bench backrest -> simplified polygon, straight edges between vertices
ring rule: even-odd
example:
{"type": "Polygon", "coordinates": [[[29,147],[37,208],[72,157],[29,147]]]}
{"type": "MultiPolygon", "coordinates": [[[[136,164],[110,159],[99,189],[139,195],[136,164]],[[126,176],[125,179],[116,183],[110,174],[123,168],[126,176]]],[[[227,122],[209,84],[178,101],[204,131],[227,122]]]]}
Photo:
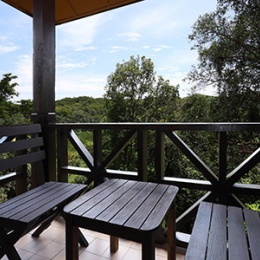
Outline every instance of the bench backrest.
{"type": "Polygon", "coordinates": [[[0,126],[0,185],[8,183],[15,180],[16,182],[16,190],[17,194],[24,192],[28,186],[28,179],[31,179],[31,187],[34,187],[45,182],[44,178],[43,163],[45,159],[45,153],[43,149],[43,139],[41,135],[41,124],[31,124],[29,125],[5,126],[0,126]],[[30,171],[31,175],[27,176],[30,171]]]}

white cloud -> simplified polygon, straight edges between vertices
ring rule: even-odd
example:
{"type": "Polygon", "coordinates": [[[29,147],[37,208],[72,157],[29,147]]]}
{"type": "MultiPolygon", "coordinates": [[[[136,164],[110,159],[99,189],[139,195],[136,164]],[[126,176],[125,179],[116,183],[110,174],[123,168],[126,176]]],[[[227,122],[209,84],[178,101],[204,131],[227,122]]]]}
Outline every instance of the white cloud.
{"type": "Polygon", "coordinates": [[[142,35],[136,32],[128,32],[124,33],[120,33],[118,34],[120,37],[124,38],[125,41],[138,41],[142,36],[142,35]]]}
{"type": "Polygon", "coordinates": [[[19,46],[14,43],[15,42],[10,41],[7,37],[3,36],[1,36],[0,39],[0,55],[3,54],[5,54],[13,52],[19,49],[19,46]]]}
{"type": "Polygon", "coordinates": [[[97,76],[93,75],[82,75],[82,74],[77,76],[73,75],[66,75],[62,74],[64,75],[59,75],[56,82],[56,99],[59,99],[67,97],[89,96],[95,97],[99,97],[104,93],[104,89],[106,82],[106,77],[101,75],[97,76]]]}
{"type": "Polygon", "coordinates": [[[128,48],[124,46],[112,46],[110,52],[110,53],[114,53],[120,51],[124,51],[128,50],[128,48]]]}
{"type": "Polygon", "coordinates": [[[6,54],[17,50],[18,48],[19,47],[14,45],[10,45],[8,46],[9,45],[3,46],[5,45],[0,45],[0,55],[2,54],[6,54]]]}
{"type": "Polygon", "coordinates": [[[72,49],[75,51],[84,50],[90,44],[92,44],[99,29],[101,25],[105,22],[104,19],[101,19],[101,15],[98,15],[86,18],[65,24],[58,27],[57,28],[57,41],[60,47],[63,48],[67,48],[72,49]]]}
{"type": "Polygon", "coordinates": [[[87,46],[80,48],[74,50],[76,51],[90,51],[88,50],[93,51],[98,49],[98,48],[94,46],[87,46]]]}
{"type": "Polygon", "coordinates": [[[15,63],[15,69],[14,74],[18,77],[16,81],[19,85],[16,88],[16,89],[20,95],[19,94],[18,100],[23,99],[32,99],[32,74],[33,76],[32,67],[32,57],[29,55],[22,55],[17,57],[17,59],[15,63]]]}

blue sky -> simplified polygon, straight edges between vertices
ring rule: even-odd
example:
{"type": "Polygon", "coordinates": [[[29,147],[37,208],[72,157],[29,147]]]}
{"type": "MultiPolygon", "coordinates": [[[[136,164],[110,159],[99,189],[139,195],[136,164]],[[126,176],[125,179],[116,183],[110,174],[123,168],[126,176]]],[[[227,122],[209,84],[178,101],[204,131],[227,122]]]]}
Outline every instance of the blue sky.
{"type": "MultiPolygon", "coordinates": [[[[191,50],[192,43],[188,41],[188,36],[191,32],[191,27],[200,15],[214,10],[216,6],[216,0],[146,0],[141,2],[83,19],[62,25],[56,26],[56,100],[66,97],[88,96],[101,97],[104,93],[108,75],[115,71],[116,64],[129,60],[130,56],[145,56],[153,60],[157,74],[167,79],[174,85],[178,84],[181,97],[188,95],[191,86],[182,80],[191,69],[192,64],[196,64],[197,52],[191,50]]],[[[0,1],[0,80],[5,73],[11,73],[18,77],[17,81],[19,85],[16,89],[20,94],[18,99],[32,99],[32,18],[22,13],[0,1]]],[[[215,94],[209,89],[205,89],[203,94],[215,94]]]]}

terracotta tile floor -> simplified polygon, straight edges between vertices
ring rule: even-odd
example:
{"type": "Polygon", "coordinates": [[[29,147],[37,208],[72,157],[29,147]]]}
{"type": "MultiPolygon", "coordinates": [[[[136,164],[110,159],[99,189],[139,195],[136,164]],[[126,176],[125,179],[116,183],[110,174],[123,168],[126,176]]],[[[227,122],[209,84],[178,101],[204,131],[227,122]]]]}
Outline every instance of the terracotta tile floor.
{"type": "MultiPolygon", "coordinates": [[[[32,260],[65,260],[65,233],[64,220],[61,218],[57,218],[48,229],[43,232],[39,238],[34,238],[29,234],[26,235],[17,242],[16,247],[22,259],[25,260],[29,259],[32,260]]],[[[119,250],[113,254],[110,253],[109,244],[109,236],[99,233],[82,229],[82,231],[89,243],[88,248],[80,247],[79,250],[79,259],[81,260],[85,259],[92,260],[141,260],[141,245],[134,242],[122,239],[119,240],[119,250]]],[[[167,250],[160,248],[156,248],[156,260],[167,260],[167,250]]],[[[185,251],[179,248],[176,260],[183,260],[185,251]]],[[[7,257],[1,258],[5,260],[8,258],[7,257]]]]}

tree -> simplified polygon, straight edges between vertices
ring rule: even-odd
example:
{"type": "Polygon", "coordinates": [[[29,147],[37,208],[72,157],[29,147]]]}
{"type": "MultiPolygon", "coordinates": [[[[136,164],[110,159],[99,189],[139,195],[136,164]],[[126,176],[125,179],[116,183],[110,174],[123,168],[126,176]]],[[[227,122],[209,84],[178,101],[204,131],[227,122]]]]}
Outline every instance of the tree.
{"type": "Polygon", "coordinates": [[[125,61],[121,64],[117,64],[115,72],[109,75],[107,81],[105,98],[107,102],[108,120],[115,122],[141,122],[170,121],[174,120],[177,102],[179,96],[178,87],[172,86],[168,80],[164,80],[162,76],[156,76],[156,72],[154,70],[154,65],[150,58],[136,56],[138,57],[131,56],[129,61],[125,61]]]}
{"type": "Polygon", "coordinates": [[[199,60],[198,66],[194,66],[186,79],[196,83],[195,88],[202,87],[212,86],[217,88],[220,95],[220,101],[222,108],[227,114],[223,113],[224,120],[233,121],[259,121],[260,108],[259,104],[260,98],[259,92],[260,72],[260,25],[259,21],[260,13],[260,7],[259,0],[219,0],[215,12],[205,14],[198,19],[194,25],[192,34],[189,37],[191,41],[195,42],[193,49],[198,50],[199,60]]]}
{"type": "Polygon", "coordinates": [[[0,82],[0,103],[5,102],[9,100],[15,96],[18,96],[18,94],[15,90],[15,87],[19,84],[10,82],[18,77],[16,76],[14,76],[10,73],[3,75],[3,79],[0,82]]]}
{"type": "MultiPolygon", "coordinates": [[[[108,121],[115,122],[160,122],[173,121],[176,117],[177,106],[179,99],[178,86],[172,86],[168,80],[164,80],[162,76],[157,76],[154,70],[154,65],[150,58],[136,56],[138,57],[131,56],[129,61],[125,61],[121,64],[117,64],[115,72],[109,75],[107,81],[105,99],[106,99],[107,113],[108,121]]],[[[137,152],[136,154],[137,146],[135,138],[124,150],[112,165],[114,169],[136,170],[137,152]]],[[[110,143],[115,144],[124,136],[122,132],[119,133],[114,131],[108,134],[107,146],[111,148],[110,143]]],[[[154,143],[154,139],[148,136],[149,154],[148,158],[155,158],[154,143]]],[[[149,168],[154,169],[154,167],[149,168]]]]}
{"type": "Polygon", "coordinates": [[[3,124],[7,122],[10,122],[10,118],[13,113],[10,112],[13,111],[14,107],[13,103],[9,100],[15,96],[18,96],[18,94],[15,90],[15,88],[18,84],[12,81],[18,77],[14,76],[10,73],[7,74],[4,74],[2,79],[0,82],[0,124],[3,124]]]}

